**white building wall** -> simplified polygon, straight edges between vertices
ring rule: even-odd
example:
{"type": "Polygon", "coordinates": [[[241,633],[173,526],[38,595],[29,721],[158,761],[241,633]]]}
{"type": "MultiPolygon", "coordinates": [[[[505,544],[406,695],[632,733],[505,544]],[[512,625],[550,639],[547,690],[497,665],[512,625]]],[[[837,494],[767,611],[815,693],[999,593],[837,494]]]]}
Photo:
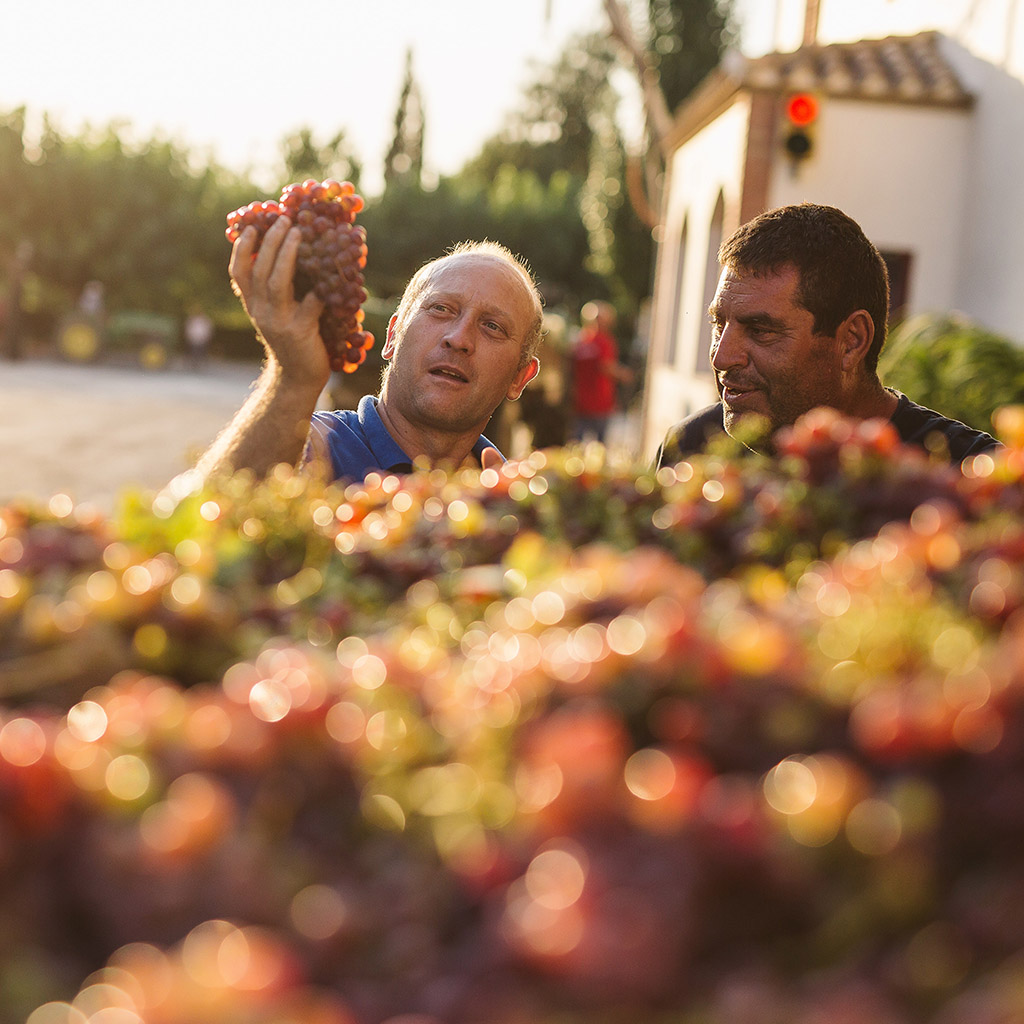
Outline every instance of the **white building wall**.
{"type": "Polygon", "coordinates": [[[794,174],[788,159],[780,151],[770,177],[769,208],[808,200],[838,206],[859,222],[870,239],[882,250],[910,251],[909,312],[944,311],[961,306],[966,182],[965,156],[972,132],[969,112],[824,98],[815,128],[813,153],[794,174]]]}
{"type": "Polygon", "coordinates": [[[965,147],[966,181],[964,189],[965,217],[959,260],[963,271],[956,306],[990,329],[1024,344],[1024,248],[1021,243],[1021,227],[1024,223],[1024,80],[950,42],[944,49],[951,64],[955,65],[965,86],[978,98],[972,113],[972,133],[965,147]]]}
{"type": "Polygon", "coordinates": [[[695,373],[701,326],[706,318],[705,286],[712,218],[719,195],[724,193],[726,234],[732,229],[738,207],[750,114],[749,97],[738,95],[732,106],[675,152],[666,173],[666,187],[668,199],[659,247],[658,269],[653,316],[656,331],[677,331],[676,356],[672,366],[662,361],[669,346],[660,344],[647,368],[645,426],[642,448],[643,457],[652,457],[668,428],[689,413],[715,400],[714,380],[709,373],[695,373]],[[678,242],[686,222],[686,251],[680,252],[678,242]],[[679,258],[683,258],[681,292],[676,300],[675,289],[680,278],[679,258]],[[674,310],[675,324],[669,324],[674,310]]]}
{"type": "MultiPolygon", "coordinates": [[[[824,44],[936,30],[945,36],[944,54],[976,101],[961,149],[936,153],[936,146],[928,145],[927,154],[946,163],[962,153],[962,195],[955,205],[959,213],[956,229],[937,244],[951,250],[959,269],[955,286],[948,292],[948,308],[957,308],[985,326],[1024,344],[1024,255],[1020,241],[1020,225],[1024,223],[1024,0],[820,0],[817,39],[824,44]]],[[[737,9],[741,25],[740,46],[751,57],[773,50],[788,51],[799,47],[795,24],[803,21],[804,0],[740,0],[737,9]]],[[[929,282],[917,267],[922,301],[946,287],[946,279],[929,282]]],[[[947,220],[947,208],[936,201],[937,227],[947,220]]],[[[913,195],[923,194],[911,178],[913,195]]]]}

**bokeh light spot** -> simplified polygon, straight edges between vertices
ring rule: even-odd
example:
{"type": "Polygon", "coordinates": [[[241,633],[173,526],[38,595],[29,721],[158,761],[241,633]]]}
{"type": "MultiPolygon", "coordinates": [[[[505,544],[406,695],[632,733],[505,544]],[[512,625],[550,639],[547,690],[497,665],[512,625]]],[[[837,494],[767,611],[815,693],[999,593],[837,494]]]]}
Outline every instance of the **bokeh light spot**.
{"type": "Polygon", "coordinates": [[[43,756],[46,749],[46,736],[41,726],[30,718],[18,717],[7,722],[0,731],[0,757],[10,764],[20,767],[27,767],[37,763],[43,756]]]}
{"type": "Polygon", "coordinates": [[[83,700],[70,709],[67,716],[67,727],[74,737],[84,742],[89,743],[99,740],[106,731],[108,723],[107,715],[103,707],[95,701],[89,700],[83,700]]]}
{"type": "Polygon", "coordinates": [[[314,941],[321,941],[329,939],[338,933],[347,922],[350,912],[347,902],[338,890],[330,886],[322,884],[313,884],[306,887],[296,894],[291,903],[290,914],[292,922],[300,934],[314,941]]]}
{"type": "Polygon", "coordinates": [[[801,761],[794,758],[787,758],[770,770],[765,779],[763,786],[765,798],[771,807],[782,814],[795,815],[807,810],[813,803],[817,795],[818,786],[814,774],[808,766],[801,761]]]}
{"type": "Polygon", "coordinates": [[[625,783],[630,792],[641,800],[651,801],[663,799],[672,791],[676,781],[676,770],[672,760],[664,751],[651,748],[638,751],[631,756],[626,763],[624,773],[625,783]]]}
{"type": "Polygon", "coordinates": [[[141,758],[132,754],[124,754],[113,759],[106,768],[105,777],[106,788],[113,797],[124,802],[133,802],[143,797],[147,792],[151,783],[151,776],[149,768],[141,758]]]}
{"type": "Polygon", "coordinates": [[[524,876],[525,888],[531,899],[547,909],[558,910],[567,908],[578,901],[583,892],[587,874],[587,858],[582,850],[574,845],[570,848],[563,846],[550,847],[538,853],[532,860],[524,876]]]}
{"type": "Polygon", "coordinates": [[[851,810],[846,822],[846,835],[852,846],[860,852],[870,856],[881,856],[892,852],[898,844],[902,834],[902,820],[896,808],[887,801],[876,798],[869,798],[860,802],[851,810]]]}
{"type": "Polygon", "coordinates": [[[25,1024],[89,1024],[89,1019],[83,1012],[70,1004],[62,1001],[53,1001],[44,1004],[36,1008],[28,1017],[25,1024]]]}

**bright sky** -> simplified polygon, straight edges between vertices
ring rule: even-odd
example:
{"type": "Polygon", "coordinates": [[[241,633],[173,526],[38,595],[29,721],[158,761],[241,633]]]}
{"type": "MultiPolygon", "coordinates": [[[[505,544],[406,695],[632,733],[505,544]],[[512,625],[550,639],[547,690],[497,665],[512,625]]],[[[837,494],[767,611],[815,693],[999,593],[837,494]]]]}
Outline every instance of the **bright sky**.
{"type": "Polygon", "coordinates": [[[606,27],[600,0],[320,0],[316,3],[275,0],[52,0],[42,3],[1,0],[6,42],[0,68],[0,112],[25,104],[32,120],[48,112],[61,130],[74,134],[84,126],[126,121],[140,137],[167,136],[236,170],[251,169],[268,191],[282,185],[259,172],[277,157],[280,139],[300,126],[312,127],[316,140],[325,141],[341,127],[365,166],[363,188],[372,195],[379,187],[379,172],[391,135],[408,46],[413,46],[413,67],[426,108],[426,165],[434,173],[453,173],[518,105],[523,88],[534,79],[530,62],[551,63],[571,35],[606,27]]]}

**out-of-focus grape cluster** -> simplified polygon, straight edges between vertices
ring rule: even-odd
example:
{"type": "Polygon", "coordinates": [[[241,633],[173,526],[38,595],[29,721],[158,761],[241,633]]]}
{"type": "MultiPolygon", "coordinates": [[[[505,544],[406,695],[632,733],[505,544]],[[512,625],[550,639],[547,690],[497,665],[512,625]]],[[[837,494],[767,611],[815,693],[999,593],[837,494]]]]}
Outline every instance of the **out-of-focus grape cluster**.
{"type": "Polygon", "coordinates": [[[360,484],[325,486],[282,470],[258,486],[243,475],[184,497],[138,495],[107,521],[57,494],[46,507],[0,509],[0,1023],[55,1024],[293,1021],[297,1024],[494,1024],[602,1021],[810,1024],[815,1021],[986,1024],[1019,1016],[1024,948],[1024,434],[1009,410],[1001,421],[1007,448],[954,469],[902,449],[882,430],[816,414],[793,428],[777,461],[706,455],[655,474],[612,462],[600,447],[551,450],[496,470],[370,477],[360,484]]]}
{"type": "Polygon", "coordinates": [[[307,180],[285,186],[278,201],[257,201],[233,211],[227,218],[226,237],[233,243],[248,226],[257,231],[256,252],[267,230],[283,215],[299,228],[302,236],[297,256],[294,290],[298,299],[312,290],[325,305],[319,321],[320,334],[330,356],[332,370],[353,373],[363,362],[374,341],[373,334],[362,329],[363,319],[362,303],[367,299],[363,273],[367,258],[366,231],[354,221],[364,204],[350,182],[307,180]]]}

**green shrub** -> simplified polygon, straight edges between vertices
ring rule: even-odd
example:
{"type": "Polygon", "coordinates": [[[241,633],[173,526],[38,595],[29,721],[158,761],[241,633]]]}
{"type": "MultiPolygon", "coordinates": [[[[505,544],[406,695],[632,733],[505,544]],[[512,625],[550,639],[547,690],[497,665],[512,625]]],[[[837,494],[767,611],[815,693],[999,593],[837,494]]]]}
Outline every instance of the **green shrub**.
{"type": "Polygon", "coordinates": [[[923,314],[909,319],[894,329],[880,358],[879,373],[884,383],[905,393],[914,401],[982,430],[992,431],[992,413],[999,407],[1024,402],[1024,349],[1009,339],[988,331],[957,313],[941,315],[923,314]]]}

